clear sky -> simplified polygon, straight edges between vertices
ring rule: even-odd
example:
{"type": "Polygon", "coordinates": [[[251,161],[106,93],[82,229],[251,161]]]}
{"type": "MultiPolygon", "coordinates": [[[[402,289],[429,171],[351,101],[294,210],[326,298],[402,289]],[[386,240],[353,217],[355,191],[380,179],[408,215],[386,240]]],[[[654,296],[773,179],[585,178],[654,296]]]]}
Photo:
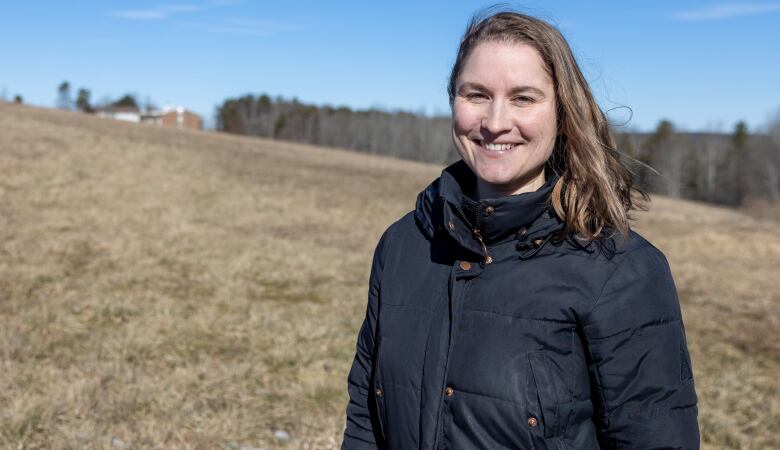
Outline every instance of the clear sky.
{"type": "MultiPolygon", "coordinates": [[[[308,103],[410,110],[432,114],[449,114],[445,85],[463,28],[472,12],[495,2],[439,0],[435,1],[291,1],[207,0],[170,3],[150,1],[27,1],[0,1],[0,92],[9,98],[18,93],[31,105],[54,106],[58,83],[68,79],[74,92],[82,86],[91,90],[93,100],[116,98],[128,92],[161,105],[179,103],[205,116],[211,124],[215,107],[226,98],[254,92],[293,97],[308,103]]],[[[617,123],[630,118],[629,128],[651,130],[661,118],[669,118],[682,130],[730,131],[737,120],[745,120],[752,129],[762,126],[780,107],[780,2],[655,1],[649,2],[612,1],[591,2],[552,0],[516,2],[509,5],[555,23],[568,39],[603,109],[627,106],[607,113],[617,123]]]]}

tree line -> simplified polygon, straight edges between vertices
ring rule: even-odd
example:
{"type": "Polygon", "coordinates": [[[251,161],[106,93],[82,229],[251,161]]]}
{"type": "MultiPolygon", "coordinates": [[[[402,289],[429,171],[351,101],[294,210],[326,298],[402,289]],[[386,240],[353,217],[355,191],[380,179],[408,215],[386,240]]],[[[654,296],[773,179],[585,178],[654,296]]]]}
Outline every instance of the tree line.
{"type": "Polygon", "coordinates": [[[736,123],[731,134],[697,133],[678,133],[670,121],[662,120],[651,134],[621,133],[617,135],[618,147],[624,154],[640,162],[634,171],[640,184],[650,191],[669,196],[734,206],[740,206],[752,200],[764,200],[772,202],[780,200],[780,121],[767,133],[750,133],[744,121],[736,123]]]}
{"type": "Polygon", "coordinates": [[[442,117],[431,117],[400,111],[385,111],[377,109],[355,110],[345,107],[317,106],[304,104],[295,99],[289,100],[279,97],[273,99],[267,95],[246,95],[239,98],[225,100],[216,110],[216,126],[218,130],[232,133],[309,143],[317,145],[351,149],[368,153],[394,156],[400,158],[442,163],[452,159],[455,155],[448,130],[451,119],[442,117]]]}

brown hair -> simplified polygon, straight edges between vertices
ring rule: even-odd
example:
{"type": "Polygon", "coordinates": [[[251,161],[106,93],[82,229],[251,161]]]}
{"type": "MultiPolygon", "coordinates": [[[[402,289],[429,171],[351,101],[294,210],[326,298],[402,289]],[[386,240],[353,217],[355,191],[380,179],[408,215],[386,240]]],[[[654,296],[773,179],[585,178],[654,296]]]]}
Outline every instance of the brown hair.
{"type": "Polygon", "coordinates": [[[632,172],[622,163],[605,115],[596,102],[566,40],[555,27],[540,19],[512,11],[491,12],[486,10],[473,16],[461,41],[448,86],[450,105],[454,102],[457,80],[468,56],[477,44],[490,41],[504,41],[530,45],[538,51],[553,82],[556,95],[558,135],[553,152],[546,165],[549,170],[560,175],[550,197],[554,212],[566,223],[559,237],[565,237],[571,233],[589,240],[599,239],[606,230],[618,231],[626,238],[630,227],[630,210],[644,210],[649,199],[646,192],[634,185],[632,172]]]}

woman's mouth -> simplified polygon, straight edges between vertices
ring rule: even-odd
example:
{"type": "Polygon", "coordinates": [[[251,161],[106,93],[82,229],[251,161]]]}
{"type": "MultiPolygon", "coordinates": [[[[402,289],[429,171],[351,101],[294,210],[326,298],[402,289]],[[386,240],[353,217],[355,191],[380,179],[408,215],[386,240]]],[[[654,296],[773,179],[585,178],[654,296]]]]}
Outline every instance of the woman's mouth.
{"type": "Polygon", "coordinates": [[[477,146],[486,151],[491,152],[497,154],[502,154],[511,150],[520,145],[516,143],[487,143],[483,141],[479,140],[473,140],[477,146]]]}

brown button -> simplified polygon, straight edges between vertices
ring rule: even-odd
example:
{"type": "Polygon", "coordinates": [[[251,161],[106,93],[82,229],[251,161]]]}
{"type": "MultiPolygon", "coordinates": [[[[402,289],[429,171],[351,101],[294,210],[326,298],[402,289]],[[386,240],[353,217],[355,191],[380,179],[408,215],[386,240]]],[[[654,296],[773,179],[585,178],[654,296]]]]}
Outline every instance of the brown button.
{"type": "Polygon", "coordinates": [[[522,239],[523,238],[524,238],[527,236],[528,232],[526,227],[522,227],[517,233],[517,236],[522,239]]]}
{"type": "Polygon", "coordinates": [[[470,270],[471,266],[471,264],[467,261],[461,261],[459,265],[462,270],[470,270]]]}
{"type": "Polygon", "coordinates": [[[449,229],[450,231],[451,229],[451,231],[455,229],[455,226],[453,222],[451,221],[449,221],[447,225],[449,229]]]}
{"type": "Polygon", "coordinates": [[[454,395],[454,390],[453,388],[448,386],[448,387],[445,388],[445,395],[448,397],[450,397],[454,395]]]}
{"type": "Polygon", "coordinates": [[[533,242],[534,247],[538,248],[538,247],[542,245],[544,241],[544,239],[540,238],[536,238],[538,239],[534,239],[533,242]]]}
{"type": "Polygon", "coordinates": [[[382,397],[383,395],[383,390],[380,388],[376,388],[375,393],[377,397],[382,397]]]}
{"type": "Polygon", "coordinates": [[[538,420],[534,417],[532,416],[527,419],[528,426],[535,427],[538,425],[538,420]]]}
{"type": "Polygon", "coordinates": [[[486,256],[484,260],[485,264],[491,264],[493,261],[492,257],[490,256],[486,256]]]}
{"type": "Polygon", "coordinates": [[[494,212],[495,208],[493,206],[489,205],[490,206],[485,207],[484,211],[486,215],[490,215],[494,212]]]}

